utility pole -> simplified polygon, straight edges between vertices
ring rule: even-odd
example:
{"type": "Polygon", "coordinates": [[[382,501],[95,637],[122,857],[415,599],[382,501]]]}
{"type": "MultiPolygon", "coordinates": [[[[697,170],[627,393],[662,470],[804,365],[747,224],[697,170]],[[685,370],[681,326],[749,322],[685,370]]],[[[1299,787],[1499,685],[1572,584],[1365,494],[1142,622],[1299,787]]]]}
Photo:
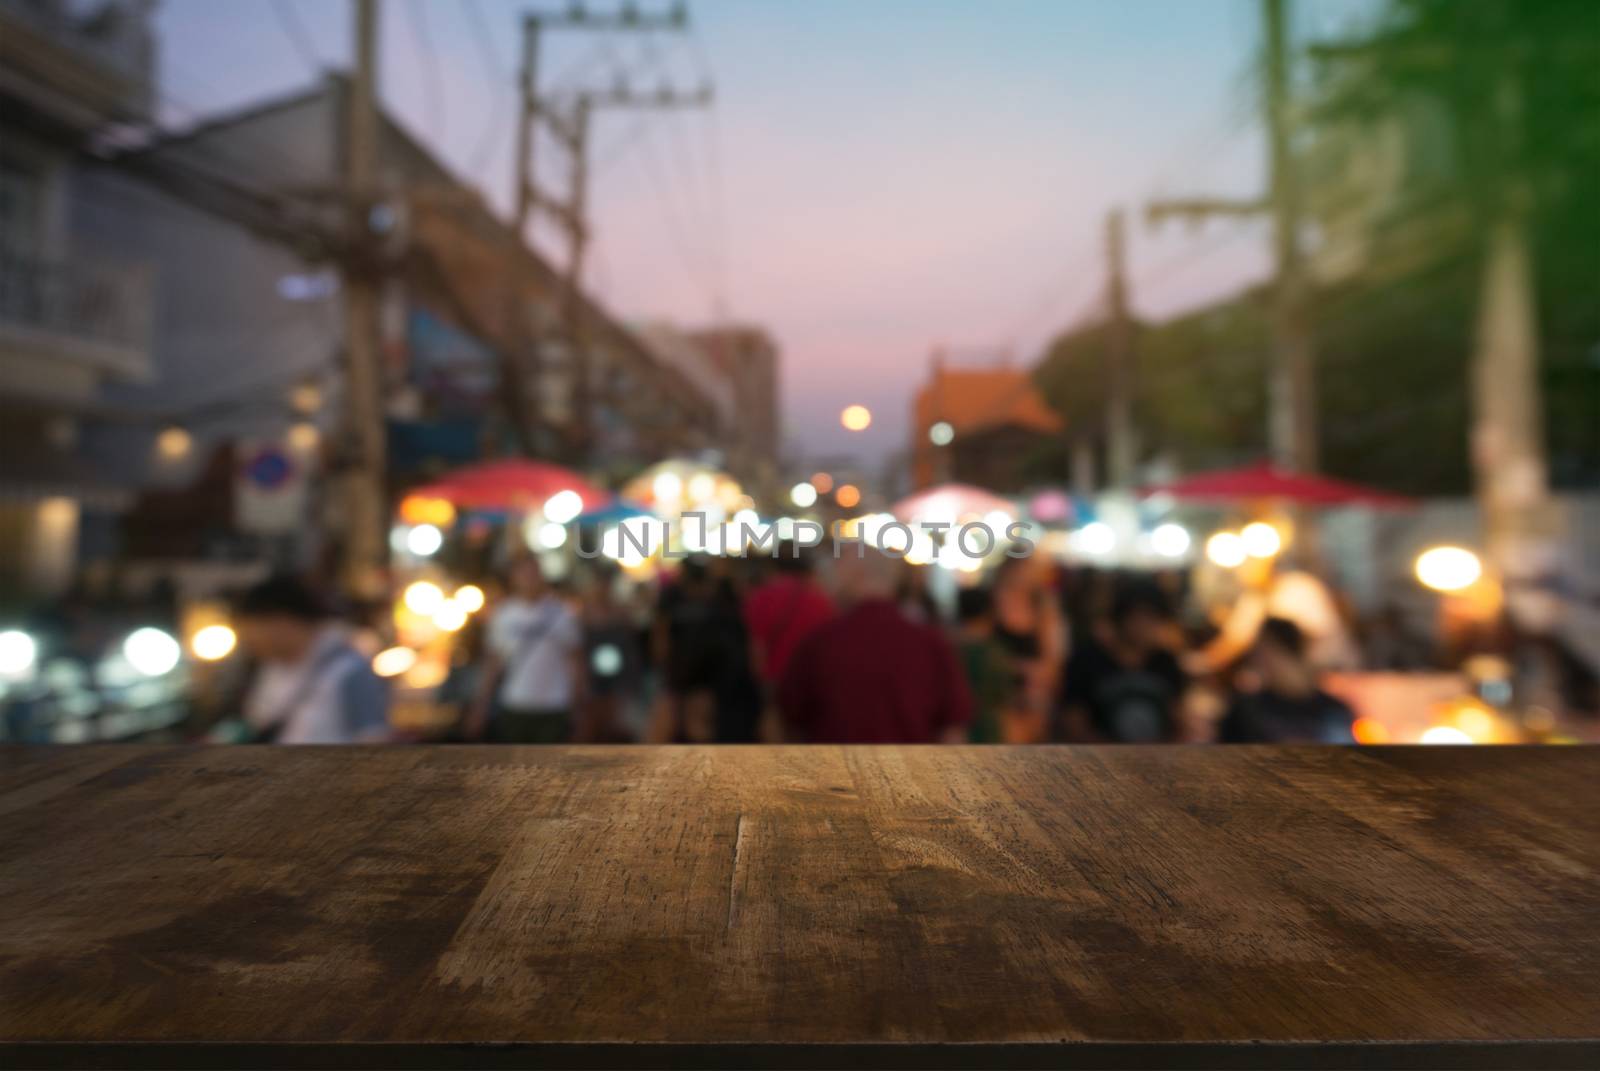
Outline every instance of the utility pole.
{"type": "Polygon", "coordinates": [[[516,208],[514,220],[520,238],[537,202],[535,159],[537,144],[537,126],[543,115],[543,101],[539,89],[539,54],[545,30],[627,31],[684,30],[688,24],[687,7],[679,0],[665,12],[656,14],[640,12],[633,3],[624,3],[616,13],[589,12],[580,2],[561,12],[529,12],[523,16],[522,55],[519,76],[521,104],[517,126],[514,201],[516,208]]]}
{"type": "Polygon", "coordinates": [[[547,126],[567,151],[569,162],[569,185],[565,199],[545,195],[535,185],[528,191],[534,206],[550,214],[567,239],[567,256],[563,274],[563,320],[573,359],[573,405],[572,438],[574,451],[581,457],[591,444],[590,423],[593,373],[587,342],[587,317],[584,309],[582,279],[591,233],[588,218],[588,156],[592,121],[598,109],[669,110],[709,106],[713,90],[706,85],[693,92],[681,92],[664,87],[653,93],[640,93],[620,84],[608,90],[579,93],[571,99],[570,111],[555,99],[538,102],[537,107],[547,126]]]}
{"type": "Polygon", "coordinates": [[[342,583],[350,592],[366,596],[380,592],[386,560],[386,453],[380,344],[378,259],[372,238],[370,215],[376,199],[378,125],[376,103],[377,31],[377,0],[356,0],[354,28],[355,63],[349,90],[345,120],[345,194],[350,251],[345,262],[343,287],[346,323],[345,439],[348,451],[342,499],[344,514],[342,583]]]}
{"type": "Polygon", "coordinates": [[[1125,490],[1132,485],[1137,464],[1138,447],[1133,417],[1133,398],[1136,357],[1133,344],[1133,327],[1129,310],[1126,277],[1126,249],[1125,222],[1122,209],[1111,212],[1106,221],[1106,249],[1108,269],[1107,297],[1108,309],[1107,336],[1107,454],[1108,482],[1113,489],[1125,490]]]}
{"type": "Polygon", "coordinates": [[[1175,216],[1199,221],[1215,216],[1271,216],[1275,257],[1274,306],[1272,322],[1272,359],[1269,377],[1269,446],[1275,465],[1286,470],[1313,474],[1319,468],[1314,346],[1309,311],[1309,288],[1299,236],[1302,205],[1293,149],[1289,99],[1289,44],[1284,0],[1261,0],[1265,43],[1263,112],[1268,139],[1269,183],[1266,201],[1244,202],[1206,198],[1157,202],[1147,206],[1147,216],[1154,223],[1175,216]]]}
{"type": "Polygon", "coordinates": [[[593,106],[588,96],[580,96],[575,104],[569,144],[569,197],[566,207],[568,254],[563,278],[564,286],[562,313],[572,353],[572,414],[573,450],[578,457],[586,457],[592,445],[590,422],[594,373],[589,356],[589,338],[582,294],[582,274],[590,236],[587,213],[588,157],[593,106]]]}
{"type": "Polygon", "coordinates": [[[1271,208],[1277,275],[1273,318],[1274,360],[1269,398],[1272,416],[1271,441],[1279,464],[1295,472],[1314,473],[1319,467],[1314,350],[1307,301],[1307,286],[1299,234],[1302,206],[1296,163],[1293,154],[1289,96],[1289,47],[1285,0],[1262,0],[1266,50],[1265,110],[1268,124],[1271,208]]]}
{"type": "MultiPolygon", "coordinates": [[[[582,212],[586,204],[589,105],[579,104],[573,117],[566,123],[539,90],[539,51],[547,30],[629,31],[684,30],[688,21],[686,5],[679,0],[663,13],[645,13],[629,2],[613,13],[589,12],[579,2],[560,12],[530,12],[523,17],[522,54],[519,77],[521,104],[518,117],[514,179],[514,242],[526,241],[527,224],[537,209],[554,215],[568,236],[568,261],[563,277],[562,316],[573,361],[573,420],[571,440],[574,453],[580,460],[589,446],[589,358],[585,341],[580,282],[588,237],[582,212]],[[564,203],[541,195],[535,164],[541,121],[563,138],[572,154],[571,193],[564,203]]],[[[541,403],[543,345],[541,339],[531,348],[529,378],[534,384],[532,404],[536,410],[541,403]]],[[[508,273],[507,329],[519,332],[523,313],[512,273],[508,273]]]]}

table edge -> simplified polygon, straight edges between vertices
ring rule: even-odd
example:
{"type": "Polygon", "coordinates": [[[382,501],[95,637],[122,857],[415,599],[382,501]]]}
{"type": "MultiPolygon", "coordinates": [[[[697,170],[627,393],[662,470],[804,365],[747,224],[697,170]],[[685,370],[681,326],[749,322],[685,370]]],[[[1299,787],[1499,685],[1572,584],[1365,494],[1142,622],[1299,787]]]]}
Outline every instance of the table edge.
{"type": "Polygon", "coordinates": [[[1343,1068],[1448,1069],[1475,1071],[1591,1069],[1600,1065],[1600,1037],[1588,1039],[1457,1040],[1404,1042],[1367,1041],[1215,1042],[1066,1041],[1054,1043],[665,1043],[447,1042],[307,1043],[180,1041],[49,1042],[0,1041],[0,1065],[21,1068],[261,1068],[338,1066],[344,1068],[571,1068],[577,1071],[620,1071],[624,1069],[786,1069],[815,1068],[964,1071],[1000,1066],[1029,1069],[1095,1068],[1111,1071],[1151,1068],[1203,1071],[1261,1071],[1289,1066],[1310,1070],[1343,1068]]]}

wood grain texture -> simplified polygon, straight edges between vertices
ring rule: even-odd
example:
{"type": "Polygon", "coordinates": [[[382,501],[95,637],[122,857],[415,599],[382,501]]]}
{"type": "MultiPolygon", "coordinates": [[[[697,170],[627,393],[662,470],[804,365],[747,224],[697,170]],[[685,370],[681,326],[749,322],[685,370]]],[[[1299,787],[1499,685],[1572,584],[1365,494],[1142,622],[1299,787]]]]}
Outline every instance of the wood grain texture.
{"type": "Polygon", "coordinates": [[[1415,1066],[1600,1066],[1600,751],[1586,748],[427,748],[5,749],[0,772],[0,1063],[126,1063],[313,1061],[359,1064],[862,1064],[950,1066],[1347,1066],[1353,1052],[1415,1066]]]}

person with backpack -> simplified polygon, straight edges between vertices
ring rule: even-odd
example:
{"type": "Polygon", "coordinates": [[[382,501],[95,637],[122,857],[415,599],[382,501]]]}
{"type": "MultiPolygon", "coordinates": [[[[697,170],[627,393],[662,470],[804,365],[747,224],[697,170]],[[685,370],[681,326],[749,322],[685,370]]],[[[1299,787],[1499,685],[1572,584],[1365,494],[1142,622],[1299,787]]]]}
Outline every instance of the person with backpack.
{"type": "Polygon", "coordinates": [[[320,744],[385,742],[390,739],[387,687],[371,670],[368,658],[352,645],[347,628],[335,621],[317,594],[300,580],[276,576],[252,587],[236,602],[234,617],[242,647],[257,660],[256,670],[245,697],[242,740],[253,743],[320,744]]]}

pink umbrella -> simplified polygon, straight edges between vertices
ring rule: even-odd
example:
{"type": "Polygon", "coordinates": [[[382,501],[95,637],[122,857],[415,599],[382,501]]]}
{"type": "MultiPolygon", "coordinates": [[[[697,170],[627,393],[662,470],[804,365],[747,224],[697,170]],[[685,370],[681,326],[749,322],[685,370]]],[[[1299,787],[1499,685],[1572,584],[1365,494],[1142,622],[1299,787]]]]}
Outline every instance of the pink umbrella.
{"type": "Polygon", "coordinates": [[[895,504],[891,511],[898,520],[909,523],[924,521],[942,521],[955,522],[964,518],[984,516],[992,512],[999,511],[1015,517],[1018,510],[1013,502],[975,486],[951,483],[934,487],[912,495],[895,504]]]}
{"type": "Polygon", "coordinates": [[[1166,494],[1183,501],[1230,502],[1267,499],[1312,506],[1360,505],[1378,508],[1409,508],[1415,504],[1412,499],[1374,488],[1320,476],[1285,472],[1276,468],[1268,461],[1249,466],[1189,475],[1164,484],[1147,486],[1141,489],[1142,495],[1166,494]]]}

